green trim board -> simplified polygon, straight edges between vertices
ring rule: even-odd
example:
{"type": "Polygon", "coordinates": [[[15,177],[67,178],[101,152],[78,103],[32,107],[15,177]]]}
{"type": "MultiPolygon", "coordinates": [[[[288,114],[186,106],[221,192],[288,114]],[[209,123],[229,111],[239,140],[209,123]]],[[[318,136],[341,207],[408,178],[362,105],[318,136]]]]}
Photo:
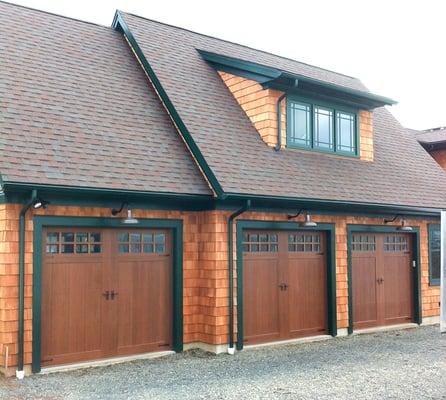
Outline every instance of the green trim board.
{"type": "Polygon", "coordinates": [[[236,262],[237,276],[237,349],[242,351],[244,338],[243,327],[243,231],[247,229],[281,230],[294,231],[324,231],[327,235],[327,312],[329,334],[333,336],[337,335],[336,291],[336,251],[335,224],[327,223],[320,223],[315,227],[302,227],[299,223],[295,222],[267,221],[245,220],[236,220],[236,252],[237,258],[236,262]]]}
{"type": "Polygon", "coordinates": [[[286,213],[293,212],[301,208],[316,213],[338,215],[350,215],[382,217],[398,214],[403,214],[407,217],[414,218],[431,218],[434,223],[440,216],[441,209],[422,207],[397,205],[322,199],[297,198],[280,196],[271,196],[255,194],[233,193],[227,193],[226,199],[216,199],[211,196],[156,192],[147,192],[111,189],[101,189],[82,187],[11,182],[5,184],[5,193],[4,202],[12,204],[24,204],[29,197],[31,191],[35,189],[44,200],[50,201],[50,205],[77,206],[115,208],[124,202],[128,203],[133,209],[199,211],[219,209],[224,210],[232,210],[245,204],[247,200],[252,200],[252,210],[286,213]]]}
{"type": "MultiPolygon", "coordinates": [[[[33,308],[32,333],[33,337],[32,370],[35,373],[41,371],[41,286],[42,264],[42,231],[44,227],[78,227],[117,228],[129,228],[118,220],[111,218],[71,217],[45,216],[35,216],[33,220],[33,308]]],[[[173,339],[173,349],[177,352],[181,352],[183,348],[183,229],[183,224],[182,220],[154,219],[139,219],[138,228],[156,228],[171,229],[173,233],[173,248],[174,252],[173,261],[173,339]]]]}
{"type": "Polygon", "coordinates": [[[398,226],[365,225],[357,224],[347,224],[347,249],[348,281],[348,317],[349,321],[348,330],[349,335],[353,333],[353,299],[352,276],[352,239],[353,233],[404,233],[413,235],[412,249],[413,259],[417,265],[413,270],[413,278],[414,302],[413,306],[414,312],[414,321],[418,324],[422,324],[422,310],[421,287],[421,274],[420,251],[420,228],[412,226],[413,230],[410,232],[404,232],[398,229],[398,226]]]}
{"type": "Polygon", "coordinates": [[[292,95],[288,95],[286,105],[286,145],[290,148],[297,148],[320,152],[352,157],[359,157],[360,153],[360,129],[359,131],[360,122],[359,109],[355,108],[347,107],[335,101],[329,102],[320,100],[316,97],[307,97],[292,95]],[[315,138],[316,117],[315,110],[319,107],[332,112],[331,130],[332,148],[325,148],[317,145],[315,138]],[[338,149],[338,113],[348,114],[353,116],[354,129],[353,144],[354,151],[344,151],[338,149]],[[295,117],[293,115],[293,108],[296,105],[305,106],[309,116],[307,127],[309,138],[307,139],[308,143],[304,144],[297,143],[292,140],[293,121],[295,117]]]}
{"type": "Polygon", "coordinates": [[[388,105],[397,104],[394,100],[386,97],[373,94],[369,92],[353,89],[316,79],[282,70],[277,68],[256,63],[211,52],[201,49],[197,49],[202,58],[213,66],[216,70],[224,70],[240,76],[244,73],[249,73],[253,79],[266,86],[286,91],[290,89],[297,91],[303,90],[307,92],[320,93],[324,96],[338,98],[367,109],[371,109],[388,105]],[[295,84],[298,81],[297,89],[295,84]]]}
{"type": "MultiPolygon", "coordinates": [[[[432,265],[434,257],[433,257],[431,252],[436,251],[440,252],[441,245],[440,238],[441,231],[440,228],[440,224],[428,224],[428,242],[429,272],[429,286],[439,286],[441,281],[440,276],[436,277],[433,277],[433,269],[432,265]],[[434,242],[438,241],[438,248],[434,248],[434,242]],[[438,236],[437,239],[433,236],[438,236]]],[[[439,265],[438,271],[441,272],[441,266],[439,265]]],[[[437,261],[440,261],[439,257],[437,261]]]]}
{"type": "Polygon", "coordinates": [[[142,66],[144,70],[162,101],[182,137],[208,182],[218,198],[224,198],[224,192],[222,187],[194,140],[166,92],[153,69],[144,54],[121,14],[120,11],[116,11],[112,25],[115,30],[122,32],[127,39],[131,47],[142,66]]]}

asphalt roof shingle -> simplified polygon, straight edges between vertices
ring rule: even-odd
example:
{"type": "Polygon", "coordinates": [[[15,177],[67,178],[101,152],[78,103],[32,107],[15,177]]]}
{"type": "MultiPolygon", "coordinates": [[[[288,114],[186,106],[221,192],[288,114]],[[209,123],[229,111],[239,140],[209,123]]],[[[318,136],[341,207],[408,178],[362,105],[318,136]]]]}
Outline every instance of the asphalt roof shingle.
{"type": "Polygon", "coordinates": [[[332,83],[365,91],[364,86],[357,80],[224,41],[128,14],[122,13],[123,19],[154,70],[163,87],[223,188],[224,192],[315,199],[338,200],[384,204],[441,208],[446,206],[446,176],[443,171],[418,143],[416,139],[407,135],[406,131],[385,108],[375,109],[374,114],[374,162],[367,162],[352,158],[288,149],[278,152],[265,145],[241,108],[232,96],[214,69],[201,58],[197,49],[271,65],[332,83]]]}
{"type": "Polygon", "coordinates": [[[0,38],[2,53],[0,60],[0,172],[5,182],[33,183],[115,189],[212,195],[209,188],[142,70],[122,35],[113,29],[0,2],[0,38]]]}
{"type": "Polygon", "coordinates": [[[416,136],[418,141],[423,144],[430,144],[441,143],[446,142],[446,127],[440,127],[442,128],[438,128],[421,131],[413,131],[416,132],[416,136]]]}

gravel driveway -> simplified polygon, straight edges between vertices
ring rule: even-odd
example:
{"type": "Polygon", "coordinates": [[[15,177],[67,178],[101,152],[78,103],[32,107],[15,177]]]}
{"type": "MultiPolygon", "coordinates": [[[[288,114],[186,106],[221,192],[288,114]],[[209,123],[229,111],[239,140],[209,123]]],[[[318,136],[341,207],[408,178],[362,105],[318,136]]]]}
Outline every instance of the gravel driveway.
{"type": "Polygon", "coordinates": [[[441,335],[437,326],[386,333],[364,335],[312,343],[259,348],[238,353],[234,356],[224,355],[216,356],[198,351],[188,352],[151,360],[143,360],[106,367],[93,368],[70,372],[30,376],[19,382],[14,378],[0,380],[0,399],[186,399],[401,399],[446,399],[446,335],[441,335]]]}

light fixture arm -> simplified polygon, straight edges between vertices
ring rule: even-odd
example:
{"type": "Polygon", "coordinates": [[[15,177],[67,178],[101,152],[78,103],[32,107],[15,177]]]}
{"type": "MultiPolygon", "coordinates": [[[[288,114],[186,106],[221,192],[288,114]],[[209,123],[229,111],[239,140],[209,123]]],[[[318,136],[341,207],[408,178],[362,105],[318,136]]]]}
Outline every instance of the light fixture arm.
{"type": "Polygon", "coordinates": [[[303,212],[303,208],[302,208],[297,212],[299,213],[293,214],[288,214],[287,217],[289,219],[293,219],[298,217],[303,212]]]}
{"type": "Polygon", "coordinates": [[[114,216],[115,216],[122,212],[123,209],[127,206],[128,206],[128,203],[126,202],[122,202],[120,208],[118,209],[114,208],[111,210],[111,214],[114,216]]]}
{"type": "Polygon", "coordinates": [[[395,218],[389,219],[384,219],[384,223],[389,223],[394,222],[396,221],[398,217],[402,217],[398,214],[397,214],[393,217],[395,218]]]}

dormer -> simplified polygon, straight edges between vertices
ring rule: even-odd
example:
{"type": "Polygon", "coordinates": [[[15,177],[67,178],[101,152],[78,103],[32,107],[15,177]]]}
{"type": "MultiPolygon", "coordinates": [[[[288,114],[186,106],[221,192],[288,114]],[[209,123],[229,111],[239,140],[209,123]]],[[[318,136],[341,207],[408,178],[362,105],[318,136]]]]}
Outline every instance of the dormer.
{"type": "Polygon", "coordinates": [[[373,135],[373,108],[396,104],[394,100],[367,92],[333,84],[266,66],[209,52],[199,51],[202,57],[214,67],[227,87],[251,121],[264,142],[277,150],[286,148],[329,153],[342,156],[356,157],[364,161],[373,161],[374,156],[373,135]]]}

